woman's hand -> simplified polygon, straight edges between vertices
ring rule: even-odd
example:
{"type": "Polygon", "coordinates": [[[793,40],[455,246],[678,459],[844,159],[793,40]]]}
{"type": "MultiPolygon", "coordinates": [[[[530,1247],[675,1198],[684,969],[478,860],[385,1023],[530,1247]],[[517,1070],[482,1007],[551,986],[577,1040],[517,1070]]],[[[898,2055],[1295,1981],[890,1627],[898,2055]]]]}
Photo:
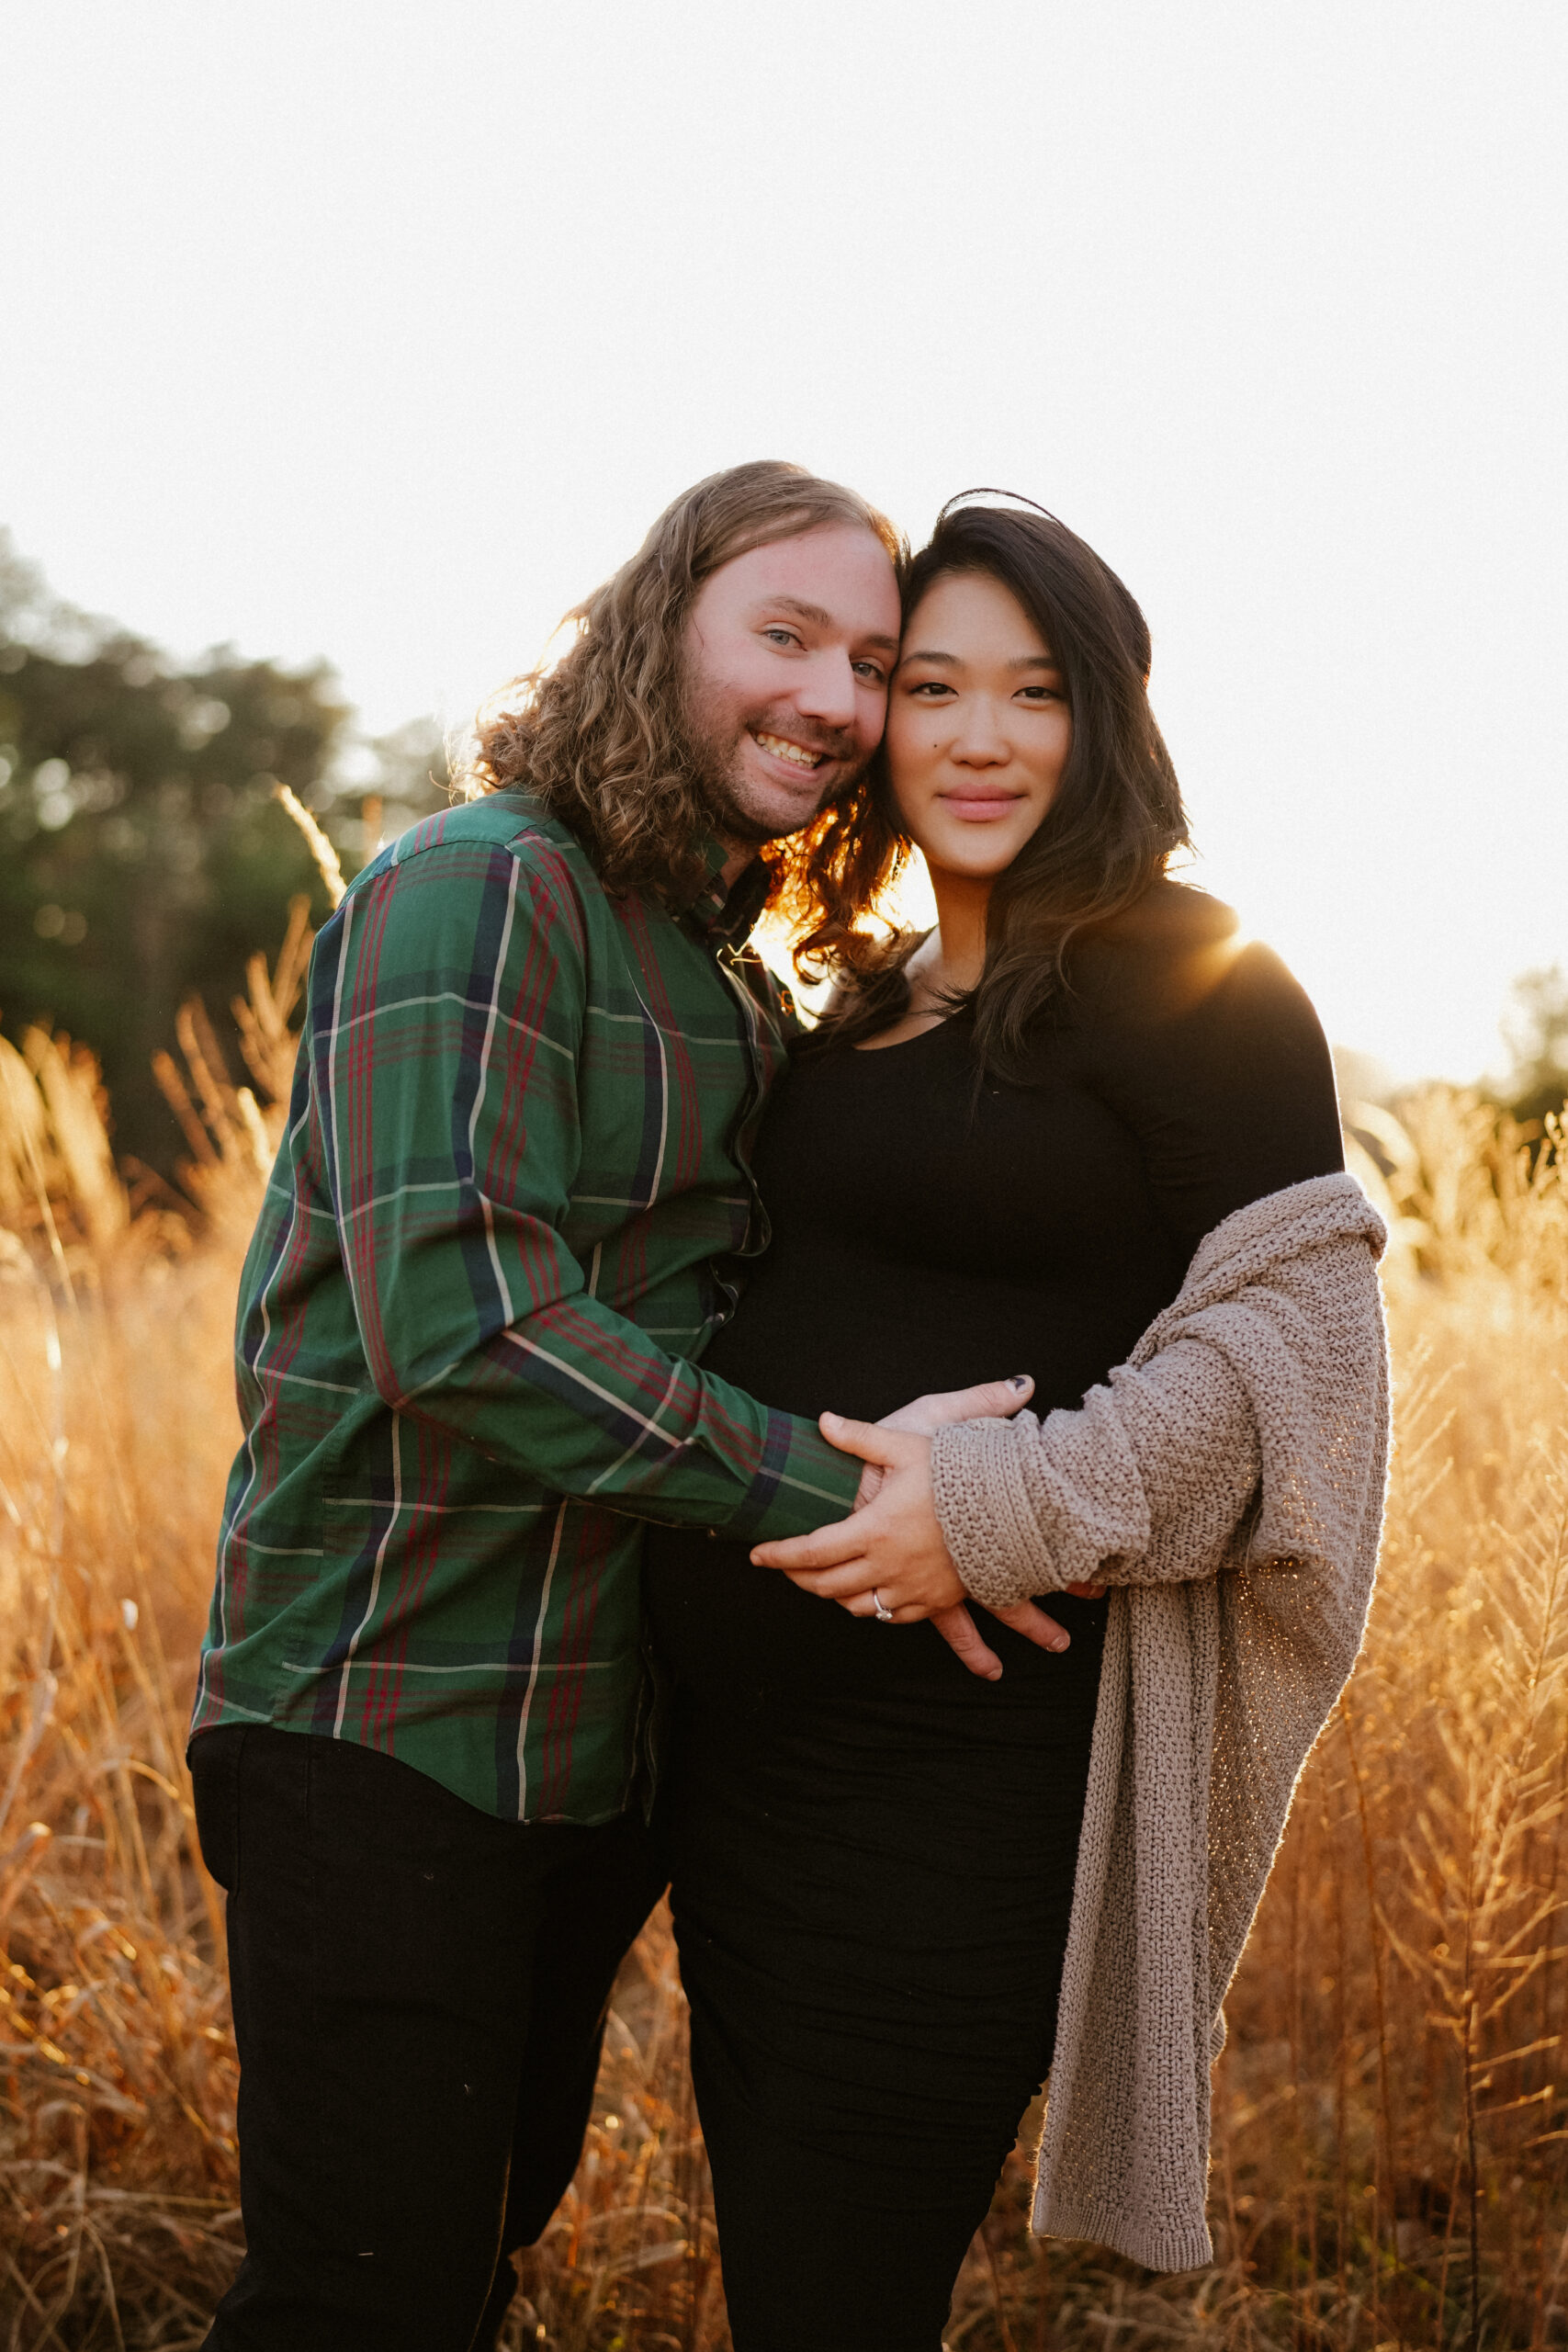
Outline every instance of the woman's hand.
{"type": "Polygon", "coordinates": [[[818,1529],[810,1534],[761,1544],[750,1553],[754,1564],[783,1568],[801,1589],[840,1602],[858,1617],[879,1614],[873,1590],[879,1592],[883,1611],[901,1622],[916,1622],[962,1602],[965,1595],[936,1519],[931,1495],[929,1434],[850,1421],[825,1412],[818,1423],[829,1442],[873,1464],[884,1474],[876,1497],[846,1520],[818,1529]]]}
{"type": "MultiPolygon", "coordinates": [[[[851,1518],[803,1536],[759,1545],[750,1555],[755,1564],[782,1568],[800,1589],[839,1602],[856,1616],[877,1616],[877,1601],[895,1623],[913,1623],[928,1617],[969,1670],[989,1680],[1001,1677],[1001,1662],[985,1643],[964,1605],[964,1594],[936,1519],[931,1488],[929,1433],[896,1424],[920,1416],[933,1427],[980,1417],[970,1401],[982,1392],[970,1391],[920,1399],[875,1427],[824,1413],[819,1423],[829,1442],[861,1457],[877,1471],[881,1484],[874,1503],[862,1502],[851,1518]],[[942,1409],[963,1400],[963,1411],[942,1409]]],[[[1023,1637],[1056,1653],[1069,1645],[1067,1631],[1030,1600],[990,1612],[1023,1637]]],[[[993,1384],[1004,1399],[1000,1410],[1016,1410],[1026,1399],[1031,1385],[993,1384]]],[[[1068,1589],[1090,1598],[1104,1588],[1076,1586],[1068,1589]]]]}
{"type": "MultiPolygon", "coordinates": [[[[1002,1381],[981,1384],[962,1390],[926,1394],[882,1419],[875,1428],[931,1436],[942,1428],[987,1418],[1010,1418],[1028,1404],[1035,1387],[1032,1375],[1017,1375],[1002,1381]]],[[[1059,1645],[1043,1635],[1042,1627],[1061,1634],[1062,1630],[1030,1600],[988,1611],[1003,1623],[1047,1647],[1059,1645]]],[[[866,1425],[825,1414],[820,1425],[839,1450],[863,1453],[854,1438],[866,1425]]],[[[856,1512],[862,1510],[880,1488],[886,1471],[880,1464],[867,1457],[856,1498],[856,1512]]],[[[1080,1599],[1102,1598],[1108,1587],[1100,1583],[1073,1582],[1061,1589],[1080,1599]]],[[[953,1638],[944,1625],[944,1638],[953,1638]]],[[[1059,1646],[1067,1645],[1065,1634],[1059,1646]]]]}

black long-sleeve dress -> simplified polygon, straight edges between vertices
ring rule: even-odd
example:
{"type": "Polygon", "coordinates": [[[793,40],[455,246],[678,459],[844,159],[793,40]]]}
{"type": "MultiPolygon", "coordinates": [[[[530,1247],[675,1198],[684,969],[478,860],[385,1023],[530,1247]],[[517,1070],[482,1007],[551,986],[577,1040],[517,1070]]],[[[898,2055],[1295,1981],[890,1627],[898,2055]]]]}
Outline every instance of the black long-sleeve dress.
{"type": "MultiPolygon", "coordinates": [[[[646,1581],[653,1642],[667,1682],[668,1733],[660,1800],[736,2352],[936,2352],[953,2277],[1021,2117],[1049,2067],[1108,1603],[1052,1599],[1072,1646],[1053,1656],[981,1616],[1006,1670],[998,1684],[971,1677],[934,1630],[860,1620],[749,1564],[745,1546],[667,1530],[649,1537],[646,1581]]],[[[807,1046],[770,1104],[756,1164],[773,1242],[705,1364],[774,1406],[875,1419],[920,1394],[1028,1371],[1037,1411],[1078,1405],[1175,1295],[1201,1236],[1247,1202],[1342,1166],[1331,1062],[1311,1004],[1274,956],[1237,942],[1234,917],[1202,894],[1165,882],[1078,953],[1070,998],[1040,1030],[1024,1085],[976,1080],[971,1026],[960,1018],[890,1047],[807,1046]]]]}

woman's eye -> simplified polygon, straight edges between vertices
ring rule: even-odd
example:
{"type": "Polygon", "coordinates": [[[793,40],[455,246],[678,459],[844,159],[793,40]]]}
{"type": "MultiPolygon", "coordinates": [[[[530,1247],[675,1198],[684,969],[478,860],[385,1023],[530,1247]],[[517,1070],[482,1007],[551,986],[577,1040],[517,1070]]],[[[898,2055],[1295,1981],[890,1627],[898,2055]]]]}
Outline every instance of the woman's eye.
{"type": "Polygon", "coordinates": [[[950,694],[952,690],[943,681],[932,680],[916,683],[909,690],[911,695],[933,700],[950,694]]]}

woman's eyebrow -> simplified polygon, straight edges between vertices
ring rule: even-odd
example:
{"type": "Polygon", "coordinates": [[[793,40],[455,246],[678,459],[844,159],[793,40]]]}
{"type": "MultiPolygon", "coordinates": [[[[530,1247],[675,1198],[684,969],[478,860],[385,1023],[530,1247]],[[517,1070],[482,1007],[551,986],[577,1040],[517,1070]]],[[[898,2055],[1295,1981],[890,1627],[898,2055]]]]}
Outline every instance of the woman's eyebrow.
{"type": "MultiPolygon", "coordinates": [[[[901,654],[902,662],[919,662],[952,667],[963,666],[961,657],[934,649],[911,649],[901,654]]],[[[1032,655],[1013,658],[1005,665],[1013,670],[1037,669],[1059,673],[1061,665],[1053,654],[1032,655]]]]}

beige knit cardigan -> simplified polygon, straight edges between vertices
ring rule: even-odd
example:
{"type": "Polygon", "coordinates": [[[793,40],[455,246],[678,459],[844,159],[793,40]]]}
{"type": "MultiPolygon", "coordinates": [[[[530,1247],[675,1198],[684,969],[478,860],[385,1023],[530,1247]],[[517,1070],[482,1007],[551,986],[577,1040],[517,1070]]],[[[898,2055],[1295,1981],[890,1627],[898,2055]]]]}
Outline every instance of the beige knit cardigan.
{"type": "Polygon", "coordinates": [[[1353,1665],[1362,1637],[1381,1532],[1388,1448],[1389,1380],[1376,1263],[1387,1237],[1354,1180],[1337,1174],[1292,1186],[1238,1210],[1202,1240],[1179,1296],[1079,1410],[963,1425],[937,1434],[932,1455],[937,1512],[965,1587],[981,1602],[1010,1601],[1096,1577],[1112,1589],[1033,2211],[1036,2233],[1100,2241],[1156,2270],[1186,2269],[1213,2257],[1205,2215],[1212,2063],[1224,2041],[1221,2005],[1256,1911],[1302,1767],[1353,1665]]]}

